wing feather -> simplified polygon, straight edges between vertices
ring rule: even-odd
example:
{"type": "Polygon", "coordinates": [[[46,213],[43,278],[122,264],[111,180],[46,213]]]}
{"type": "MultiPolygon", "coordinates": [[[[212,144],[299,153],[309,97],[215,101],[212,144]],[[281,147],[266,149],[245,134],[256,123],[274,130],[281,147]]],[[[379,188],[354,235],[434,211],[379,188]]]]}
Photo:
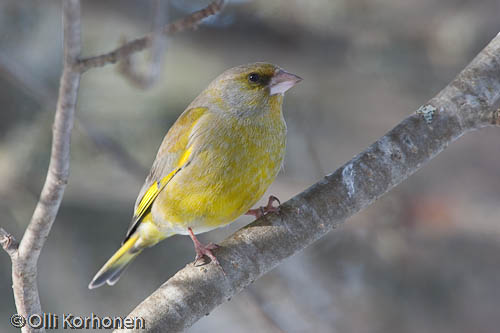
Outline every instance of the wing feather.
{"type": "Polygon", "coordinates": [[[152,204],[158,195],[178,172],[189,163],[193,156],[193,146],[189,146],[190,140],[196,125],[201,118],[206,113],[207,109],[202,107],[188,109],[184,111],[167,133],[160,147],[150,172],[143,186],[140,191],[135,205],[134,214],[131,224],[127,232],[124,242],[132,235],[143,218],[149,210],[152,204]]]}

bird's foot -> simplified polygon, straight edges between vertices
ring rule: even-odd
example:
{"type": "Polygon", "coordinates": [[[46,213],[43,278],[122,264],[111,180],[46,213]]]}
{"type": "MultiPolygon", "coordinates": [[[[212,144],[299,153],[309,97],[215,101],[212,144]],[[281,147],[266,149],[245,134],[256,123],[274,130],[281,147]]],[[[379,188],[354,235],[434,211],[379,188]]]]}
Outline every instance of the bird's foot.
{"type": "Polygon", "coordinates": [[[191,228],[188,228],[189,235],[191,238],[194,244],[196,255],[194,266],[200,266],[205,264],[204,255],[210,258],[212,262],[219,266],[222,271],[225,275],[224,271],[218,260],[212,251],[220,247],[220,246],[214,243],[210,243],[206,245],[202,244],[196,237],[193,232],[191,228]]]}
{"type": "Polygon", "coordinates": [[[276,197],[272,195],[268,198],[268,202],[266,206],[262,206],[258,208],[249,210],[245,215],[253,215],[257,219],[264,215],[268,213],[277,212],[275,213],[279,212],[279,205],[281,204],[280,200],[276,197]],[[279,203],[277,207],[273,206],[274,201],[275,202],[279,203]]]}
{"type": "Polygon", "coordinates": [[[210,243],[206,245],[201,244],[195,247],[196,255],[195,262],[195,266],[199,266],[204,264],[204,258],[205,254],[208,257],[217,264],[219,264],[217,259],[213,253],[212,254],[212,250],[219,248],[218,244],[210,243]]]}

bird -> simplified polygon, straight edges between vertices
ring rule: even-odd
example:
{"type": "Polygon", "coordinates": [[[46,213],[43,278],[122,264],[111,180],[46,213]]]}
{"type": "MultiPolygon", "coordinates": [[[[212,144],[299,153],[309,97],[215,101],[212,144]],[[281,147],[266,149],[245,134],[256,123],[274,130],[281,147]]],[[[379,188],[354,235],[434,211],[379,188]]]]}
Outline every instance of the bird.
{"type": "Polygon", "coordinates": [[[281,169],[285,153],[287,129],[282,110],[284,93],[303,79],[271,63],[259,62],[238,66],[225,71],[216,78],[192,101],[167,132],[160,146],[155,159],[137,198],[131,223],[121,246],[97,273],[88,286],[91,290],[105,284],[114,285],[129,264],[144,250],[173,235],[189,235],[193,242],[196,254],[195,265],[207,256],[222,269],[213,251],[219,246],[211,243],[204,245],[195,236],[226,225],[245,213],[257,217],[279,210],[273,204],[280,201],[271,195],[266,206],[255,209],[250,209],[262,197],[281,169]]]}

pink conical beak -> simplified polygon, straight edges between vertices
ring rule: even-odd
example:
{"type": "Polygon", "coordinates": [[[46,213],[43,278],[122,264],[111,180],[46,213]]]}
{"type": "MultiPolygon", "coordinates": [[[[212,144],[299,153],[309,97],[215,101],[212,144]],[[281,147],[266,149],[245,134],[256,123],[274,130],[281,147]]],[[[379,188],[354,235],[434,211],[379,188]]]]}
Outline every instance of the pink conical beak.
{"type": "Polygon", "coordinates": [[[294,74],[287,72],[283,70],[279,69],[274,75],[271,79],[269,86],[270,88],[270,95],[283,94],[303,79],[294,74]]]}

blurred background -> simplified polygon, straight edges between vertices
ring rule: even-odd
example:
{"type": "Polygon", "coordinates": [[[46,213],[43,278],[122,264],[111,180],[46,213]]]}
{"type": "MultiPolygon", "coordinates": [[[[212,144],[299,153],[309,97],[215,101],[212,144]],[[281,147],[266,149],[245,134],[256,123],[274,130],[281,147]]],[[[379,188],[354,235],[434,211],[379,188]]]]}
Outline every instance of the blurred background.
{"type": "MultiPolygon", "coordinates": [[[[190,238],[177,235],[144,252],[115,286],[90,291],[86,288],[93,275],[119,246],[130,220],[134,202],[164,134],[190,101],[222,71],[239,64],[257,61],[273,62],[305,79],[287,94],[284,109],[289,131],[285,169],[268,191],[285,201],[345,163],[437,93],[500,31],[499,0],[400,1],[396,0],[251,0],[232,0],[220,15],[204,21],[198,30],[178,34],[167,39],[156,83],[147,91],[130,83],[112,66],[92,70],[83,75],[72,142],[71,175],[60,211],[39,261],[39,286],[43,311],[60,314],[124,316],[178,270],[193,260],[194,252],[190,238]]],[[[394,190],[301,253],[288,260],[190,328],[188,332],[494,332],[500,331],[500,178],[499,129],[489,128],[466,135],[394,190]]],[[[61,1],[2,0],[0,6],[0,194],[1,225],[19,239],[30,218],[45,178],[62,56],[61,1]]],[[[134,38],[150,31],[158,14],[156,1],[120,0],[107,1],[87,0],[82,2],[83,52],[86,57],[114,49],[122,37],[134,38]]],[[[9,324],[10,315],[16,312],[12,295],[10,260],[6,254],[0,254],[0,332],[16,332],[9,324]]],[[[208,1],[169,0],[162,9],[168,22],[206,5],[208,1]]],[[[252,219],[244,216],[230,226],[201,236],[202,241],[220,241],[252,219]]],[[[153,55],[147,51],[134,57],[140,70],[147,73],[153,55]]]]}

